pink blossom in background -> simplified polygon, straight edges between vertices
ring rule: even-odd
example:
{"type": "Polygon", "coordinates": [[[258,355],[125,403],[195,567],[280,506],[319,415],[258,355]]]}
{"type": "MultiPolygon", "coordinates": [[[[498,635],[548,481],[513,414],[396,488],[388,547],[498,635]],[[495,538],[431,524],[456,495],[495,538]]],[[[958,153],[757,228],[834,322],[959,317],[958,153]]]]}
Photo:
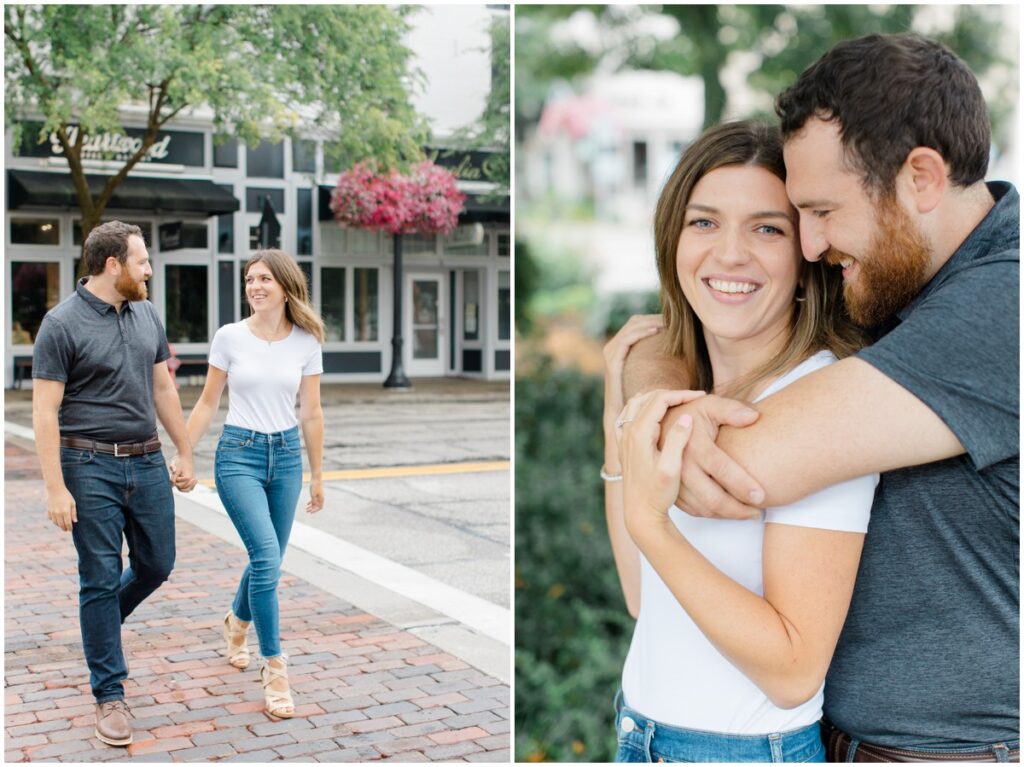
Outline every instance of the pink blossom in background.
{"type": "Polygon", "coordinates": [[[406,176],[393,169],[383,174],[377,172],[366,163],[360,163],[341,174],[331,199],[331,208],[337,221],[345,226],[381,230],[393,234],[417,234],[450,233],[456,226],[466,195],[457,189],[455,177],[448,171],[428,161],[424,161],[414,166],[406,176]]]}

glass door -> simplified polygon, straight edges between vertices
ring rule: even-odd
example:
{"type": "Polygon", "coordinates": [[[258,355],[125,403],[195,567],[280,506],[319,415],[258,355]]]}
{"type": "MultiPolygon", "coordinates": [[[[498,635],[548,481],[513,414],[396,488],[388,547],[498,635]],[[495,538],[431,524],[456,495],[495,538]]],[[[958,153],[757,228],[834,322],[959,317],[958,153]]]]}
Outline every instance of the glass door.
{"type": "Polygon", "coordinates": [[[444,376],[445,370],[445,346],[446,332],[444,283],[441,275],[409,274],[406,281],[405,338],[404,350],[406,371],[409,376],[434,377],[444,376]]]}

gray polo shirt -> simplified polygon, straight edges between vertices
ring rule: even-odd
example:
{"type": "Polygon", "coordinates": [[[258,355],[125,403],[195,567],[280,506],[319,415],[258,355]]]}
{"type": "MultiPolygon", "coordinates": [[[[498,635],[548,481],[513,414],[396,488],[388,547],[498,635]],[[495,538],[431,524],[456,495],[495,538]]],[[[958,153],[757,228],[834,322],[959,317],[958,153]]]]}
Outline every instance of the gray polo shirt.
{"type": "Polygon", "coordinates": [[[834,655],[825,688],[825,714],[840,728],[867,742],[906,748],[951,747],[1018,740],[1020,719],[1019,595],[1019,197],[1012,185],[994,181],[988,186],[997,204],[921,292],[898,316],[898,325],[857,355],[921,400],[944,421],[967,451],[963,456],[883,474],[875,498],[849,614],[834,655]]]}
{"type": "Polygon", "coordinates": [[[83,287],[88,278],[82,278],[75,292],[47,313],[36,338],[33,351],[33,378],[61,381],[66,385],[59,413],[60,434],[86,437],[105,442],[130,442],[146,440],[156,433],[153,382],[153,366],[171,357],[165,333],[152,304],[148,301],[124,302],[120,313],[83,287]]]}

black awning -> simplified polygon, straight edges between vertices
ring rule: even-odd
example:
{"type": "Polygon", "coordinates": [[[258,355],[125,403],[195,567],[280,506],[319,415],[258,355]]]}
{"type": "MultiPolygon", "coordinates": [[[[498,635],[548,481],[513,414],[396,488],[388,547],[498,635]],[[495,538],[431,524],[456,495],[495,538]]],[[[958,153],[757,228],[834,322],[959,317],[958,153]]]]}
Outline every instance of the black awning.
{"type": "Polygon", "coordinates": [[[469,193],[464,204],[464,210],[460,217],[460,223],[476,223],[499,222],[508,223],[510,219],[510,199],[508,195],[498,197],[469,193]]]}
{"type": "MultiPolygon", "coordinates": [[[[508,195],[496,199],[480,194],[469,193],[466,199],[463,212],[459,215],[459,223],[486,223],[490,222],[509,223],[510,219],[510,200],[508,195]]],[[[329,205],[334,186],[319,185],[318,217],[319,221],[327,221],[333,218],[329,205]]]]}
{"type": "MultiPolygon", "coordinates": [[[[232,194],[210,181],[128,176],[114,192],[107,206],[110,209],[136,210],[160,213],[191,213],[209,216],[237,212],[241,204],[232,194]]],[[[8,170],[8,190],[9,210],[30,207],[73,209],[78,208],[78,200],[69,174],[16,170],[8,170]]],[[[95,196],[100,193],[108,177],[88,174],[86,178],[91,193],[95,196]]]]}

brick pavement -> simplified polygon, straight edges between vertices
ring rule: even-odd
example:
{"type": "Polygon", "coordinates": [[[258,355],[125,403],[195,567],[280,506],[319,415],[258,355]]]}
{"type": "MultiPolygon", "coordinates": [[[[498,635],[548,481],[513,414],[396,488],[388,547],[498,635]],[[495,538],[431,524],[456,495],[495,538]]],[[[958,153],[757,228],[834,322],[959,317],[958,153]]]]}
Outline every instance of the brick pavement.
{"type": "Polygon", "coordinates": [[[509,688],[418,638],[286,573],[280,587],[283,649],[290,655],[290,675],[297,706],[295,719],[276,721],[264,713],[256,660],[243,672],[229,666],[221,651],[220,624],[244,563],[244,552],[178,519],[177,566],[170,579],[130,617],[122,632],[131,672],[124,688],[134,716],[134,743],[127,749],[108,747],[93,737],[93,703],[78,630],[76,557],[70,536],[54,528],[45,517],[45,497],[34,453],[12,441],[5,442],[5,761],[318,761],[510,761],[509,688]]]}

